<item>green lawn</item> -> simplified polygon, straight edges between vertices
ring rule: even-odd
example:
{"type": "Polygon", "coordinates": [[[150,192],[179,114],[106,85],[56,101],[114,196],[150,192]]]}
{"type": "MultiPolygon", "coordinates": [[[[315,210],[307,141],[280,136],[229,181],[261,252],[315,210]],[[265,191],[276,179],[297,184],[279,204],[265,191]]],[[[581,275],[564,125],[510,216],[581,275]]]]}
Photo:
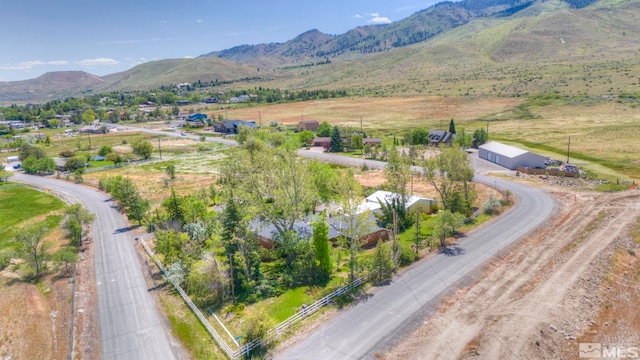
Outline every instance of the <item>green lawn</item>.
{"type": "MultiPolygon", "coordinates": [[[[64,203],[56,197],[18,184],[11,183],[0,185],[0,219],[0,250],[10,245],[14,234],[15,227],[32,218],[60,209],[64,208],[64,203]]],[[[51,216],[47,218],[47,226],[54,222],[59,223],[60,218],[51,216]]]]}

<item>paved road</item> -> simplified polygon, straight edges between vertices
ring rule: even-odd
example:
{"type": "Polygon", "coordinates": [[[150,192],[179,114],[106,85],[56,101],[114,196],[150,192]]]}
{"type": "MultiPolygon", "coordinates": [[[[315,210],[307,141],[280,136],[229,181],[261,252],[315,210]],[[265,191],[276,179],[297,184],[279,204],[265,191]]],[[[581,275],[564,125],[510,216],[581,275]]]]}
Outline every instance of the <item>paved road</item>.
{"type": "MultiPolygon", "coordinates": [[[[526,235],[546,221],[551,215],[554,209],[554,200],[543,191],[501,179],[476,174],[475,180],[491,186],[507,189],[520,198],[519,203],[509,212],[498,219],[489,226],[483,227],[458,243],[453,254],[440,253],[411,267],[400,275],[394,278],[391,284],[378,290],[366,301],[348,309],[278,357],[278,359],[351,359],[374,358],[374,354],[391,346],[398,340],[408,334],[408,330],[424,319],[435,308],[440,297],[460,285],[482,266],[488,260],[506,247],[526,235]]],[[[307,152],[300,152],[304,156],[319,158],[325,161],[331,161],[329,154],[311,154],[307,152]]],[[[357,165],[363,162],[359,159],[347,160],[341,159],[345,165],[357,165]]],[[[366,161],[369,167],[385,166],[383,163],[366,161]]]]}
{"type": "Polygon", "coordinates": [[[79,199],[90,212],[96,214],[96,219],[92,226],[92,237],[94,242],[95,274],[98,302],[98,312],[102,360],[129,359],[152,360],[161,359],[176,359],[184,356],[175,341],[168,333],[167,327],[162,322],[142,273],[142,265],[135,249],[133,236],[128,232],[127,225],[122,215],[113,208],[113,204],[105,194],[88,187],[54,179],[15,173],[13,180],[55,190],[69,196],[79,199]]]}

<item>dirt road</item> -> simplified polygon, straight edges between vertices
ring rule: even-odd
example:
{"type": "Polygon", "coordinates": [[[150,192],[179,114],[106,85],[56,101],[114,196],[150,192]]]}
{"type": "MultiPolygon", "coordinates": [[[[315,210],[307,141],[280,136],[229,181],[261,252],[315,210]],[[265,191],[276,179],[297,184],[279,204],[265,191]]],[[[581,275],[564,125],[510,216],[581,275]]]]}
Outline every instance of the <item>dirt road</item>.
{"type": "Polygon", "coordinates": [[[514,359],[578,358],[576,339],[592,325],[603,303],[599,290],[616,248],[638,246],[629,240],[626,230],[640,215],[640,191],[629,191],[613,194],[555,192],[562,205],[560,213],[549,226],[512,247],[511,251],[495,262],[487,266],[485,276],[447,301],[436,315],[426,321],[403,342],[376,357],[387,359],[447,359],[462,358],[485,359],[514,359]]]}

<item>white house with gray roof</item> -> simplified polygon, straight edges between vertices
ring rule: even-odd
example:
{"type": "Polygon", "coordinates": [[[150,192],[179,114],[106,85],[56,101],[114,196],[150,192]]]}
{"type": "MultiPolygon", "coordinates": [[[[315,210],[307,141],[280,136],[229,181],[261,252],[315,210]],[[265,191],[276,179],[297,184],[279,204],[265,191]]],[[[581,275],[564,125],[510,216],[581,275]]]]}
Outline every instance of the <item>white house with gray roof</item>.
{"type": "Polygon", "coordinates": [[[493,141],[479,146],[478,157],[494,163],[514,171],[518,166],[545,169],[545,157],[519,148],[493,141]]]}

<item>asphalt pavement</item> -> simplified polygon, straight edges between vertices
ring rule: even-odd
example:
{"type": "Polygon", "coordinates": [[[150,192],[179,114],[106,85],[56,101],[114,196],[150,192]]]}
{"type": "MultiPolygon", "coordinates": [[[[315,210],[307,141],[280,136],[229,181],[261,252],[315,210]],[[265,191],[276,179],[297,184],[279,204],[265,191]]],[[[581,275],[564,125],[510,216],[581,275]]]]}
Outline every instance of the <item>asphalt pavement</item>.
{"type": "Polygon", "coordinates": [[[169,324],[159,314],[143,275],[143,265],[136,251],[134,238],[123,216],[114,208],[115,204],[111,201],[109,196],[92,188],[48,177],[34,176],[16,173],[11,180],[29,184],[45,189],[51,189],[68,198],[76,198],[92,213],[96,215],[96,219],[92,225],[92,237],[94,244],[95,277],[97,293],[97,306],[101,344],[101,359],[108,360],[132,359],[139,360],[174,359],[183,358],[182,351],[177,343],[169,334],[169,324]]]}

